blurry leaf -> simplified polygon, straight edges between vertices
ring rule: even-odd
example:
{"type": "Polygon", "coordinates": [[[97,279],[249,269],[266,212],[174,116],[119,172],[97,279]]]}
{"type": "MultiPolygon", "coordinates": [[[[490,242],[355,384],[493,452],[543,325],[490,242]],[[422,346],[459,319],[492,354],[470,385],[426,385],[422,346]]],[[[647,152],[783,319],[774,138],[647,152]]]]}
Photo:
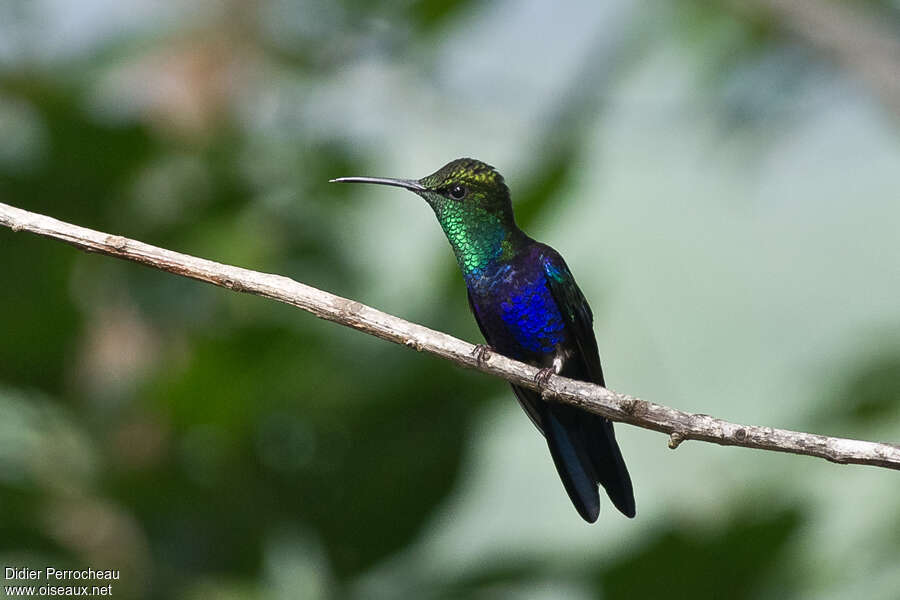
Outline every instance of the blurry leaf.
{"type": "Polygon", "coordinates": [[[422,598],[447,599],[464,598],[501,598],[506,597],[511,589],[524,587],[533,582],[541,570],[539,565],[526,561],[493,565],[485,565],[482,569],[455,580],[447,581],[430,582],[425,589],[416,590],[415,597],[422,598]]]}
{"type": "Polygon", "coordinates": [[[619,32],[612,36],[598,34],[592,41],[567,88],[560,91],[559,100],[552,105],[550,113],[543,120],[532,147],[540,149],[540,154],[528,155],[527,179],[524,184],[510,186],[517,222],[526,230],[558,206],[566,185],[576,173],[599,170],[603,165],[586,164],[583,158],[584,150],[590,140],[602,128],[608,90],[617,76],[641,56],[639,43],[630,34],[619,32]]]}
{"type": "Polygon", "coordinates": [[[0,426],[0,484],[4,483],[25,488],[40,488],[47,492],[60,493],[83,493],[93,481],[98,465],[91,441],[87,434],[65,409],[39,394],[26,394],[11,388],[0,387],[0,412],[3,416],[0,426]]]}
{"type": "Polygon", "coordinates": [[[830,67],[811,49],[782,34],[777,23],[765,12],[751,10],[736,10],[727,2],[707,2],[691,0],[666,7],[671,11],[664,25],[696,56],[702,93],[695,95],[718,117],[723,136],[744,130],[750,132],[764,124],[771,129],[779,125],[788,127],[801,122],[796,116],[804,114],[805,98],[798,98],[810,83],[830,76],[830,67]]]}
{"type": "Polygon", "coordinates": [[[536,222],[545,212],[552,210],[552,206],[560,201],[561,190],[575,172],[583,166],[576,159],[576,154],[573,148],[568,148],[563,151],[542,157],[541,161],[535,165],[528,182],[518,192],[512,191],[513,201],[517,224],[526,230],[536,222]]]}
{"type": "Polygon", "coordinates": [[[43,495],[38,489],[23,490],[0,485],[0,509],[3,517],[0,521],[0,551],[6,552],[19,549],[26,549],[30,552],[55,552],[59,550],[58,545],[36,526],[40,520],[40,509],[39,504],[43,495]]]}
{"type": "MultiPolygon", "coordinates": [[[[47,155],[35,160],[28,170],[0,169],[0,200],[24,208],[100,229],[109,224],[107,206],[121,201],[122,186],[151,148],[147,134],[137,126],[113,127],[96,123],[82,111],[72,90],[59,89],[38,79],[13,78],[0,81],[0,89],[28,103],[35,118],[41,121],[47,155]]],[[[8,317],[4,329],[5,343],[0,346],[0,377],[60,393],[65,359],[71,352],[77,329],[77,314],[70,299],[70,268],[78,256],[72,249],[22,234],[17,236],[4,229],[0,234],[0,248],[4,256],[4,284],[0,292],[0,312],[8,317]]]]}
{"type": "Polygon", "coordinates": [[[155,149],[147,131],[139,125],[113,125],[101,123],[87,114],[81,107],[77,91],[58,87],[38,79],[17,79],[0,79],[0,89],[28,102],[42,121],[48,155],[41,158],[40,167],[26,171],[0,172],[0,194],[9,202],[22,208],[51,215],[60,219],[103,230],[109,228],[107,204],[121,202],[125,185],[136,172],[137,168],[155,149]]]}
{"type": "Polygon", "coordinates": [[[838,386],[832,401],[820,411],[823,426],[833,430],[846,432],[848,428],[873,426],[883,419],[895,417],[900,409],[900,353],[879,355],[866,363],[859,365],[847,375],[844,383],[838,386]]]}
{"type": "Polygon", "coordinates": [[[447,20],[461,13],[473,10],[473,5],[477,4],[480,0],[414,0],[409,7],[410,15],[418,24],[417,30],[421,33],[426,33],[440,26],[444,25],[447,20]]]}
{"type": "Polygon", "coordinates": [[[487,562],[481,567],[452,580],[433,580],[415,583],[418,587],[407,596],[422,598],[502,598],[511,590],[522,589],[541,581],[565,580],[576,585],[583,581],[594,587],[596,597],[613,600],[621,598],[630,600],[666,598],[691,600],[701,598],[754,599],[764,597],[771,590],[778,590],[779,597],[788,597],[797,574],[788,571],[782,558],[786,548],[803,523],[799,509],[787,509],[769,515],[743,514],[720,526],[699,532],[691,528],[674,525],[659,527],[653,532],[656,537],[634,553],[615,562],[573,561],[560,573],[558,568],[527,560],[512,562],[487,562]]]}
{"type": "Polygon", "coordinates": [[[789,509],[762,515],[746,515],[735,518],[732,522],[714,530],[702,532],[671,526],[660,531],[657,538],[635,553],[603,570],[596,580],[598,592],[608,599],[666,598],[671,600],[726,597],[734,600],[764,597],[760,595],[778,577],[779,597],[789,597],[789,574],[778,570],[784,568],[782,556],[786,547],[804,521],[798,509],[789,509]]]}
{"type": "MultiPolygon", "coordinates": [[[[62,548],[47,521],[48,507],[56,498],[81,497],[91,489],[98,466],[94,449],[88,434],[65,409],[41,394],[23,392],[13,388],[0,386],[0,511],[0,553],[27,550],[28,554],[49,553],[54,557],[50,564],[59,564],[62,568],[63,558],[70,549],[62,548]]],[[[21,563],[5,563],[20,566],[32,563],[26,560],[21,563]]]]}
{"type": "Polygon", "coordinates": [[[184,561],[199,572],[251,572],[261,559],[264,532],[290,521],[319,534],[337,577],[352,575],[405,546],[453,488],[460,464],[472,401],[482,396],[488,377],[467,377],[438,359],[416,355],[380,342],[350,345],[353,355],[338,353],[331,336],[337,326],[315,322],[316,327],[299,331],[252,326],[198,340],[184,366],[174,365],[146,391],[148,399],[165,413],[176,428],[173,455],[155,470],[122,473],[111,483],[116,495],[138,512],[158,546],[158,557],[175,565],[184,561]]]}
{"type": "Polygon", "coordinates": [[[49,393],[61,394],[67,359],[71,354],[78,329],[78,315],[69,297],[70,269],[76,254],[71,248],[24,233],[15,234],[4,228],[0,233],[0,253],[2,257],[3,280],[0,284],[0,314],[4,315],[0,348],[0,379],[21,385],[39,388],[49,393]]]}

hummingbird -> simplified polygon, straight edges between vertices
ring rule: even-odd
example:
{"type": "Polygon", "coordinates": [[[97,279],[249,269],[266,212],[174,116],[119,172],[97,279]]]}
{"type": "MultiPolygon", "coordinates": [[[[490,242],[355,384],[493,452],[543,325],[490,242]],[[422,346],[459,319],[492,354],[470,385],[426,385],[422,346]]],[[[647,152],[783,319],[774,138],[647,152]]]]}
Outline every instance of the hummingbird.
{"type": "MultiPolygon", "coordinates": [[[[429,176],[417,180],[374,177],[341,177],[331,182],[377,184],[404,188],[420,196],[431,207],[451,246],[467,287],[469,307],[488,345],[476,345],[476,357],[482,361],[493,351],[540,368],[537,381],[545,384],[552,373],[605,386],[593,324],[592,311],[562,256],[554,249],[527,236],[515,222],[509,189],[500,173],[491,166],[469,157],[453,160],[429,176]]],[[[522,408],[545,438],[558,473],[571,500],[581,517],[590,524],[597,520],[600,508],[598,485],[602,485],[614,506],[628,518],[635,517],[635,505],[632,483],[609,419],[562,403],[545,401],[537,391],[515,385],[511,386],[522,408]]]]}

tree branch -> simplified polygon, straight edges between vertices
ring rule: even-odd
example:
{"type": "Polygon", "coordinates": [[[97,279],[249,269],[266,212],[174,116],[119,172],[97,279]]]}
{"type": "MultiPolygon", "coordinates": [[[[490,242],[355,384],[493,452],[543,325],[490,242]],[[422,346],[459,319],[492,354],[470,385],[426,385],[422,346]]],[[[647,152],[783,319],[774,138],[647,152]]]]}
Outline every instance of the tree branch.
{"type": "Polygon", "coordinates": [[[81,249],[120,258],[219,286],[276,300],[302,309],[320,318],[335,322],[395,343],[436,355],[462,366],[500,377],[517,385],[542,391],[545,398],[570,404],[613,420],[669,434],[669,446],[674,449],[685,440],[698,440],[729,446],[737,446],[820,457],[836,463],[863,464],[900,470],[900,446],[889,444],[838,438],[766,427],[741,425],[704,415],[688,413],[612,391],[593,384],[552,375],[542,390],[535,382],[536,368],[493,353],[480,362],[475,358],[473,345],[448,335],[404,320],[359,303],[300,283],[286,277],[234,267],[152,246],[141,242],[80,227],[0,203],[0,224],[15,231],[25,231],[66,242],[81,249]]]}

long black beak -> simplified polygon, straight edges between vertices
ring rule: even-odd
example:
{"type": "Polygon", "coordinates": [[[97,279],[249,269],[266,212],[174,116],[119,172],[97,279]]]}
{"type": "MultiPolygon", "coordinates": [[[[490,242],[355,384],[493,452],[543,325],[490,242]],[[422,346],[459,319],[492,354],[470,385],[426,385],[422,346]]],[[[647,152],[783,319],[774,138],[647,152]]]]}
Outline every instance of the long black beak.
{"type": "Polygon", "coordinates": [[[399,187],[416,192],[422,192],[428,189],[417,181],[413,180],[373,177],[343,177],[330,180],[331,183],[365,183],[385,185],[399,187]]]}

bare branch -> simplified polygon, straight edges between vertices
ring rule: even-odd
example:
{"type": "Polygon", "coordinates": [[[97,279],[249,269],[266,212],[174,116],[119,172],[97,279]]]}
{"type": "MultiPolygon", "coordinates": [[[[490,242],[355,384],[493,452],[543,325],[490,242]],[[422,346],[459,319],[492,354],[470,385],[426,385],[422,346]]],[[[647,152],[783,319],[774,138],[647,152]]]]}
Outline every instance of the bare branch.
{"type": "Polygon", "coordinates": [[[870,465],[900,470],[900,446],[889,444],[838,438],[766,427],[741,425],[704,415],[688,413],[623,394],[589,383],[552,375],[543,389],[535,382],[538,369],[492,352],[481,361],[476,358],[475,346],[446,334],[412,323],[351,300],[308,286],[285,277],[230,266],[152,246],[141,242],[80,227],[0,203],[0,224],[15,231],[25,231],[66,242],[84,250],[113,256],[233,290],[265,297],[298,307],[320,318],[342,324],[380,338],[439,356],[459,365],[497,376],[521,386],[542,391],[545,398],[564,402],[618,421],[669,434],[669,446],[674,449],[685,440],[700,440],[728,446],[737,446],[820,457],[833,462],[870,465]]]}

